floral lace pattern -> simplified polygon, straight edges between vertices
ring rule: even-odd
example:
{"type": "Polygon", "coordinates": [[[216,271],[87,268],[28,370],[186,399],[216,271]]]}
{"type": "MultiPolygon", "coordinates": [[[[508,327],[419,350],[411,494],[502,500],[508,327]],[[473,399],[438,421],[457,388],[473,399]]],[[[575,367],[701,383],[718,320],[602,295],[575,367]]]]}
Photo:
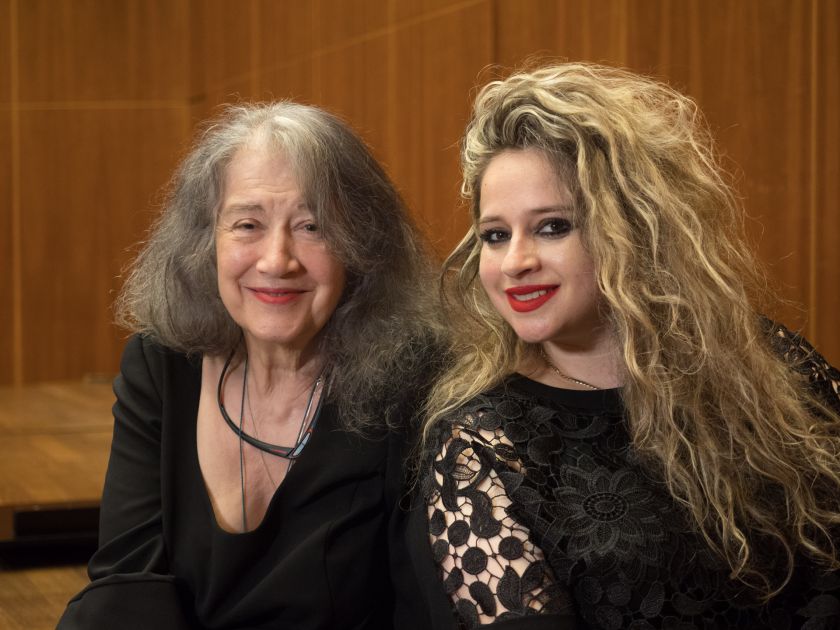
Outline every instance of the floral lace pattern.
{"type": "MultiPolygon", "coordinates": [[[[716,628],[840,628],[840,574],[824,574],[803,562],[783,593],[766,604],[758,603],[746,589],[728,579],[728,571],[691,529],[664,486],[645,471],[636,458],[624,427],[620,404],[591,407],[578,407],[558,389],[542,395],[527,390],[529,381],[514,378],[504,386],[477,398],[439,431],[440,448],[424,481],[433,554],[461,627],[472,628],[502,620],[548,613],[575,614],[585,627],[609,630],[716,628]]],[[[804,341],[780,327],[775,341],[786,358],[840,405],[840,375],[804,341]]]]}

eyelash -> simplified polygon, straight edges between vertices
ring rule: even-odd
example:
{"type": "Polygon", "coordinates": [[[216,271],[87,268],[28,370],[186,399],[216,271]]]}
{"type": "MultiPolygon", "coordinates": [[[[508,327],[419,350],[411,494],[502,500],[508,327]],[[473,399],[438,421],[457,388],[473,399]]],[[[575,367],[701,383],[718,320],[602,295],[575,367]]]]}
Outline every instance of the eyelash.
{"type": "Polygon", "coordinates": [[[257,223],[253,221],[241,221],[233,225],[233,229],[239,230],[252,231],[257,228],[257,223]]]}
{"type": "MultiPolygon", "coordinates": [[[[562,218],[550,218],[540,223],[537,227],[534,234],[550,239],[562,238],[572,231],[573,226],[570,220],[562,218]],[[552,231],[547,232],[543,232],[544,228],[553,226],[552,231]]],[[[497,228],[489,228],[479,233],[479,237],[481,241],[489,245],[494,245],[509,240],[510,236],[509,232],[503,229],[497,228]]]]}
{"type": "MultiPolygon", "coordinates": [[[[253,231],[258,227],[258,223],[254,221],[249,221],[245,220],[232,225],[234,230],[243,230],[248,232],[253,231]]],[[[300,226],[299,227],[305,232],[314,234],[320,232],[319,226],[313,222],[307,222],[300,226]]]]}

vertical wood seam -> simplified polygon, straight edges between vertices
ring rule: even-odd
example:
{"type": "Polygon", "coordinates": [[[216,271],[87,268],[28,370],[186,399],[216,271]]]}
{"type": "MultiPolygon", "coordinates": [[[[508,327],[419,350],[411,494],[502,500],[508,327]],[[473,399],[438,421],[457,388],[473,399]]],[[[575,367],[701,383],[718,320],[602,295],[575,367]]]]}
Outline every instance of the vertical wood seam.
{"type": "Polygon", "coordinates": [[[19,386],[23,384],[23,338],[22,287],[21,199],[20,187],[21,167],[20,134],[18,32],[18,0],[10,0],[10,73],[11,109],[10,113],[11,137],[11,228],[12,278],[12,370],[14,385],[19,386]]]}

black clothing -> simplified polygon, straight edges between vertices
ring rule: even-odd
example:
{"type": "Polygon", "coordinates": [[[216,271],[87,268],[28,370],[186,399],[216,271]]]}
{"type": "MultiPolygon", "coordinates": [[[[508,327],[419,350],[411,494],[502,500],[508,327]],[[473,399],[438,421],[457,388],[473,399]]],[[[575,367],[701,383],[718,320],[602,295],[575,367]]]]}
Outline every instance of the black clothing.
{"type": "MultiPolygon", "coordinates": [[[[495,628],[587,628],[607,630],[746,628],[840,628],[840,574],[827,573],[800,557],[794,575],[781,594],[764,604],[743,585],[728,579],[728,567],[693,530],[683,509],[675,503],[663,482],[643,465],[629,441],[619,390],[575,391],[553,388],[516,375],[497,388],[474,399],[441,424],[421,484],[422,499],[408,526],[418,580],[431,613],[428,628],[470,628],[489,623],[495,628]]],[[[840,374],[800,339],[780,327],[775,338],[779,351],[805,375],[830,405],[840,411],[840,374]]],[[[772,556],[772,545],[761,549],[772,556]]]]}
{"type": "MultiPolygon", "coordinates": [[[[378,629],[391,627],[393,596],[388,580],[387,526],[389,507],[396,499],[386,497],[389,440],[364,439],[339,429],[337,408],[326,401],[309,443],[277,490],[258,529],[238,535],[224,531],[217,524],[198,463],[196,427],[201,378],[201,359],[192,360],[138,336],[129,340],[114,388],[117,397],[112,450],[102,499],[99,548],[88,565],[92,583],[71,601],[59,625],[60,630],[101,628],[179,630],[190,628],[225,629],[378,629]]],[[[389,492],[395,492],[400,483],[389,482],[389,492]]]]}

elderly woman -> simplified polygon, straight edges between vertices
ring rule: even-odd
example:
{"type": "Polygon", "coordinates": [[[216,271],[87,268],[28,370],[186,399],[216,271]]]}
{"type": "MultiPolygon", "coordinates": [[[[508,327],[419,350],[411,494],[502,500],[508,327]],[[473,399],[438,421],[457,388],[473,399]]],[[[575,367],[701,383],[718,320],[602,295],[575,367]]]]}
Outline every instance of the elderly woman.
{"type": "Polygon", "coordinates": [[[840,521],[840,375],[800,337],[760,316],[753,305],[762,285],[754,260],[740,238],[741,212],[718,167],[694,103],[661,84],[617,69],[568,63],[515,75],[485,87],[478,95],[463,144],[464,193],[471,200],[474,225],[447,262],[446,287],[458,358],[437,384],[431,399],[422,507],[413,516],[427,522],[410,527],[429,627],[570,628],[840,628],[837,528],[840,521]]]}
{"type": "Polygon", "coordinates": [[[415,405],[405,393],[420,389],[429,339],[426,259],[398,192],[359,138],[336,118],[316,108],[289,103],[232,107],[206,131],[176,173],[167,206],[137,259],[118,302],[119,321],[137,333],[128,341],[117,380],[113,445],[101,507],[100,544],[88,567],[92,583],[70,602],[59,628],[389,628],[393,604],[388,578],[386,532],[389,512],[398,500],[399,462],[389,461],[385,429],[405,423],[415,405]]]}

